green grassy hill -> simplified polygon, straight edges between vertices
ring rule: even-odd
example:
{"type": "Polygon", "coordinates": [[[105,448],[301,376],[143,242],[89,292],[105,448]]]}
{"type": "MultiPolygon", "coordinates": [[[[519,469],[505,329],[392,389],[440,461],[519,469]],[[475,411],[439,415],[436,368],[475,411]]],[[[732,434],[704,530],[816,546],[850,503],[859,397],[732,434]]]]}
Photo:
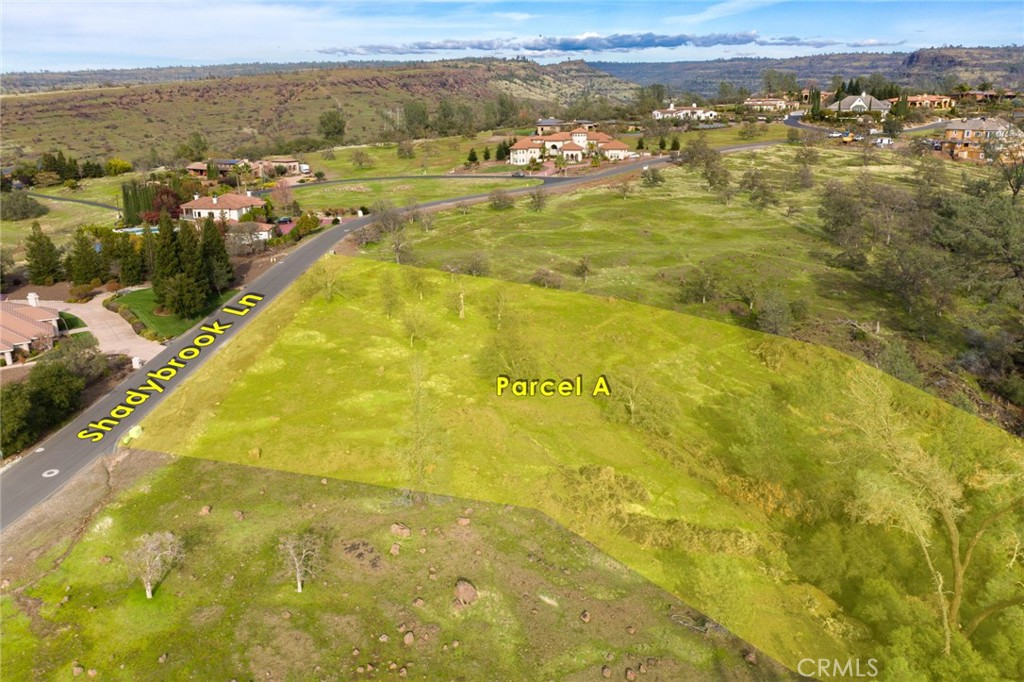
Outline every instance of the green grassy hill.
{"type": "MultiPolygon", "coordinates": [[[[1018,490],[1024,463],[1020,442],[990,425],[834,351],[634,303],[337,257],[317,266],[146,420],[140,446],[197,457],[536,508],[794,669],[802,658],[877,658],[889,679],[982,680],[1021,672],[1021,656],[1004,645],[1024,633],[1011,608],[966,637],[955,635],[956,656],[933,655],[942,638],[934,587],[913,535],[885,527],[906,522],[943,557],[943,537],[930,496],[943,494],[967,534],[1018,490]],[[582,377],[587,391],[602,374],[612,386],[612,397],[513,398],[494,394],[496,376],[582,377]],[[902,477],[911,466],[925,478],[902,477]],[[916,513],[907,519],[895,518],[902,508],[916,513]]],[[[1015,507],[977,547],[963,608],[965,621],[991,599],[1013,592],[1013,568],[1004,568],[1002,531],[1022,522],[1015,507]]]]}
{"type": "MultiPolygon", "coordinates": [[[[796,678],[761,654],[755,667],[743,659],[751,647],[718,629],[704,635],[685,626],[703,620],[685,605],[534,511],[445,497],[410,498],[392,490],[242,466],[183,458],[147,476],[100,510],[65,554],[64,544],[36,559],[37,576],[23,569],[0,601],[5,680],[63,680],[93,670],[104,680],[353,680],[358,679],[570,681],[599,680],[605,666],[620,680],[630,668],[652,682],[775,681],[796,678]],[[123,558],[142,533],[171,531],[185,542],[185,557],[146,601],[141,584],[130,575],[123,558]],[[322,567],[299,595],[278,554],[279,537],[311,529],[321,538],[322,567]],[[477,588],[478,600],[463,608],[453,607],[454,584],[462,576],[477,588]],[[397,521],[411,529],[408,538],[390,532],[397,521]]],[[[12,542],[5,535],[5,553],[39,552],[39,537],[12,542]]]]}

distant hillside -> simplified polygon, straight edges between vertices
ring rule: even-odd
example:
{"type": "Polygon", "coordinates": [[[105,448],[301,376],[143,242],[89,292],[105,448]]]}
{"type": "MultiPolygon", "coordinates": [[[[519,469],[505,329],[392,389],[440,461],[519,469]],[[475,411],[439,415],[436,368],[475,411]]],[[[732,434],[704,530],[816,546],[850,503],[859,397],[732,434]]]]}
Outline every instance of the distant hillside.
{"type": "Polygon", "coordinates": [[[922,49],[912,53],[842,53],[780,59],[756,58],[725,59],[710,61],[685,61],[666,63],[645,63],[589,62],[590,66],[622,79],[642,84],[662,83],[677,89],[708,95],[716,93],[720,81],[727,81],[755,92],[761,87],[760,73],[768,68],[796,73],[801,82],[813,79],[826,86],[834,75],[845,79],[879,73],[903,85],[924,90],[947,90],[962,82],[975,86],[984,81],[1012,89],[1024,88],[1024,47],[972,48],[946,48],[922,49]]]}
{"type": "MultiPolygon", "coordinates": [[[[549,112],[583,94],[602,95],[622,102],[637,87],[576,61],[546,67],[527,60],[469,59],[381,65],[363,63],[331,68],[311,68],[287,72],[268,72],[283,65],[239,65],[203,68],[211,73],[225,73],[237,69],[262,68],[266,73],[209,79],[10,95],[0,98],[4,122],[3,159],[7,163],[60,148],[81,159],[118,155],[130,159],[165,158],[193,132],[199,132],[209,141],[211,154],[231,154],[239,147],[273,140],[316,135],[318,116],[326,109],[340,107],[348,121],[346,142],[374,141],[385,124],[381,111],[393,111],[412,100],[424,101],[431,110],[443,96],[463,101],[480,111],[484,101],[507,91],[519,97],[523,119],[549,112]]],[[[113,73],[129,78],[189,77],[200,75],[200,71],[174,68],[165,70],[141,69],[113,73]]],[[[19,82],[15,76],[4,76],[5,85],[19,82]]],[[[67,83],[72,74],[61,80],[56,73],[53,83],[67,83]]]]}

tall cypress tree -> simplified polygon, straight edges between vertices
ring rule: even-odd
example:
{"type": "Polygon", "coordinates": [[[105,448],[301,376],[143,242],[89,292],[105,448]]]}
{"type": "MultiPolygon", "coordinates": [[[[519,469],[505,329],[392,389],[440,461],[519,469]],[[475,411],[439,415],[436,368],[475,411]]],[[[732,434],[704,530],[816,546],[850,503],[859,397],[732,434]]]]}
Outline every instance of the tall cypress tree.
{"type": "Polygon", "coordinates": [[[168,280],[181,272],[181,263],[179,255],[179,247],[172,221],[168,213],[165,211],[160,214],[159,229],[155,242],[153,270],[151,274],[155,301],[159,305],[163,305],[165,301],[164,294],[164,283],[168,280]]]}
{"type": "Polygon", "coordinates": [[[105,275],[102,271],[102,259],[96,250],[94,241],[84,229],[80,228],[73,235],[71,251],[68,256],[65,268],[72,282],[77,285],[87,284],[95,279],[100,279],[105,275]]]}
{"type": "Polygon", "coordinates": [[[234,278],[234,273],[223,238],[212,217],[207,216],[203,223],[200,242],[203,262],[210,288],[219,294],[225,290],[234,278]]]}
{"type": "Polygon", "coordinates": [[[59,251],[50,238],[44,234],[38,221],[33,221],[31,231],[26,241],[26,258],[28,265],[29,279],[32,284],[43,285],[48,285],[61,280],[63,274],[59,251]]]}
{"type": "Polygon", "coordinates": [[[177,233],[178,251],[181,268],[180,272],[190,279],[194,283],[195,295],[205,301],[209,298],[210,290],[210,284],[204,262],[201,246],[194,225],[188,222],[182,222],[177,233]]]}
{"type": "Polygon", "coordinates": [[[156,248],[155,238],[149,225],[146,225],[143,230],[140,254],[142,260],[143,274],[143,279],[154,277],[155,268],[154,263],[156,248]]]}

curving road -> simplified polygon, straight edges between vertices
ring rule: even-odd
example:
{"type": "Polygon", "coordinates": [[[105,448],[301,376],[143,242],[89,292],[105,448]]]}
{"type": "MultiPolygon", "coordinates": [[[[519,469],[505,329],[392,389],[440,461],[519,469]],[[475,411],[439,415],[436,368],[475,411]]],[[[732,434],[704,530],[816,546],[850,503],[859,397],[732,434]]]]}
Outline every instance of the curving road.
{"type": "MultiPolygon", "coordinates": [[[[218,311],[197,324],[193,329],[167,344],[165,349],[66,425],[39,444],[37,450],[6,466],[0,474],[0,529],[7,528],[70,481],[73,476],[95,459],[113,451],[130,428],[151,412],[165,397],[226,345],[254,318],[295,280],[325,254],[345,235],[369,223],[373,218],[369,216],[342,223],[302,242],[295,250],[280,258],[274,266],[250,284],[228,305],[238,308],[237,301],[247,294],[258,294],[264,297],[246,316],[237,316],[218,311]],[[78,433],[104,417],[125,400],[126,390],[137,389],[147,381],[147,374],[174,360],[182,350],[192,346],[201,326],[208,326],[217,321],[233,324],[195,358],[185,361],[172,380],[165,382],[165,392],[152,394],[129,415],[118,423],[98,442],[80,439],[78,433]]],[[[609,167],[592,174],[579,177],[546,177],[543,185],[567,189],[609,179],[639,170],[646,165],[663,165],[671,160],[665,155],[609,167]]],[[[489,194],[482,193],[427,202],[402,209],[412,211],[457,203],[487,200],[489,194]]],[[[719,149],[724,153],[760,148],[778,143],[761,142],[740,145],[719,149]]],[[[532,192],[536,186],[508,191],[514,196],[532,192]]],[[[63,198],[46,197],[52,199],[82,203],[95,203],[63,198]]],[[[458,178],[468,177],[446,175],[437,177],[458,178]]],[[[508,178],[512,176],[485,176],[508,178]]]]}

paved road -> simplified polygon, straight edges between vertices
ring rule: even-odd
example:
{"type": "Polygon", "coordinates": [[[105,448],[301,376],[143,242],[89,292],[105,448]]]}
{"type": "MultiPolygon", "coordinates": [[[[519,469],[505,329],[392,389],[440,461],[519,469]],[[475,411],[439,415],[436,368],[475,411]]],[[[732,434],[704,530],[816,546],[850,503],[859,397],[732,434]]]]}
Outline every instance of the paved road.
{"type": "Polygon", "coordinates": [[[120,210],[115,206],[110,205],[88,200],[77,199],[66,197],[58,197],[30,191],[25,191],[28,196],[55,201],[81,204],[89,206],[117,211],[120,210]]]}
{"type": "MultiPolygon", "coordinates": [[[[210,325],[216,321],[234,324],[194,358],[186,361],[173,379],[166,383],[164,393],[154,393],[115,426],[98,442],[80,439],[77,434],[91,423],[108,416],[115,407],[124,401],[127,389],[136,389],[147,381],[147,374],[163,366],[193,344],[198,332],[196,328],[168,344],[164,350],[63,428],[42,442],[37,451],[9,465],[0,475],[0,529],[6,528],[57,491],[90,462],[112,451],[129,429],[147,415],[173,390],[212,357],[297,278],[333,247],[343,236],[370,222],[373,216],[347,221],[306,240],[243,290],[227,305],[237,307],[237,301],[246,294],[255,293],[265,297],[245,316],[241,317],[217,311],[196,326],[210,325]]],[[[545,184],[565,188],[592,183],[639,170],[645,165],[663,165],[671,160],[667,157],[650,157],[637,162],[610,166],[593,174],[579,177],[550,177],[545,184]]],[[[424,203],[403,210],[410,210],[485,199],[490,195],[482,193],[424,203]]],[[[774,144],[761,142],[734,146],[721,150],[726,153],[758,148],[774,144]]],[[[512,196],[529,193],[533,186],[509,191],[512,196]]]]}

